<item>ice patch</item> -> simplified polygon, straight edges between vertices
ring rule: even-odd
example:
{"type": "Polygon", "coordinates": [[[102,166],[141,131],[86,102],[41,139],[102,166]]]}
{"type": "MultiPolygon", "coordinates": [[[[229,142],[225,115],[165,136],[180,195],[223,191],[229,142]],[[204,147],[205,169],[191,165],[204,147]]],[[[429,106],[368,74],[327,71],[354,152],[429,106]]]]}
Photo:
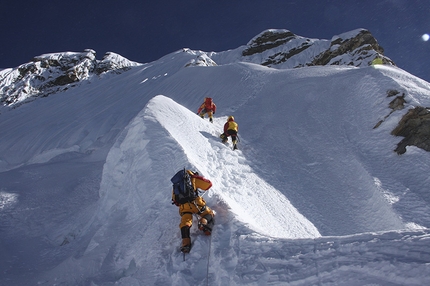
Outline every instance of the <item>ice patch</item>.
{"type": "Polygon", "coordinates": [[[424,230],[427,228],[425,227],[420,225],[413,222],[409,222],[405,224],[406,228],[409,230],[415,231],[420,230],[424,230]]]}
{"type": "Polygon", "coordinates": [[[6,208],[6,207],[10,207],[17,203],[18,201],[18,196],[17,194],[9,193],[2,191],[0,193],[0,210],[2,210],[6,208]]]}
{"type": "Polygon", "coordinates": [[[374,182],[377,187],[381,192],[386,200],[392,205],[398,202],[399,201],[399,197],[394,195],[394,194],[387,190],[382,187],[382,183],[378,178],[374,177],[374,182]]]}

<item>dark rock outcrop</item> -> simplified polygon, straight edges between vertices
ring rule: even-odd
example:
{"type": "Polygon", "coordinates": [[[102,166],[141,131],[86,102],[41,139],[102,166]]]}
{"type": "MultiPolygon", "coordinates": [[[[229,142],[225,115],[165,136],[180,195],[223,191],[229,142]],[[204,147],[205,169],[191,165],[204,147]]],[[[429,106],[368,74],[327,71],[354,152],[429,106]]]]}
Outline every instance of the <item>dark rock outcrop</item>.
{"type": "Polygon", "coordinates": [[[242,56],[249,56],[269,50],[275,48],[284,44],[296,37],[293,33],[287,30],[267,30],[249,42],[246,49],[242,51],[242,56]]]}
{"type": "Polygon", "coordinates": [[[402,141],[398,143],[397,147],[395,150],[398,154],[402,154],[406,152],[406,146],[415,146],[423,149],[430,152],[430,113],[429,108],[421,107],[420,106],[409,110],[403,117],[400,121],[398,125],[391,133],[396,136],[401,136],[405,137],[402,141]]]}
{"type": "Polygon", "coordinates": [[[389,104],[389,108],[391,109],[390,113],[387,115],[374,126],[373,129],[375,129],[379,127],[391,114],[397,110],[400,110],[404,108],[404,104],[406,103],[405,99],[405,95],[403,92],[400,96],[398,95],[400,92],[396,90],[388,90],[387,93],[387,97],[391,97],[396,96],[389,104]]]}
{"type": "Polygon", "coordinates": [[[330,44],[330,48],[319,55],[312,61],[310,65],[344,65],[363,66],[370,65],[375,58],[377,56],[382,59],[382,63],[387,64],[395,65],[391,59],[383,56],[384,50],[378,43],[368,30],[361,29],[355,34],[345,34],[333,38],[330,44]],[[345,57],[346,54],[350,57],[345,57]]]}
{"type": "MultiPolygon", "coordinates": [[[[414,146],[430,152],[430,108],[418,106],[409,110],[402,118],[395,129],[391,133],[392,135],[405,137],[400,141],[394,151],[400,155],[406,153],[406,146],[414,146]]],[[[401,93],[396,90],[387,90],[387,97],[395,97],[389,102],[390,113],[388,114],[374,126],[374,129],[379,127],[386,119],[396,111],[404,109],[406,101],[405,98],[405,93],[401,93]]]]}

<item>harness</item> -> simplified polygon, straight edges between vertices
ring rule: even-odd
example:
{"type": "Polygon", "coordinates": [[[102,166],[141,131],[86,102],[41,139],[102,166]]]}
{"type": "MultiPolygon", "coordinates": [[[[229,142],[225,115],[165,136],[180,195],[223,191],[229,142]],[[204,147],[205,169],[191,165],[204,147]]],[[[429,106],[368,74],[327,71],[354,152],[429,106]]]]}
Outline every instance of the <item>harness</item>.
{"type": "MultiPolygon", "coordinates": [[[[198,211],[198,215],[199,214],[203,213],[206,209],[206,205],[204,205],[201,207],[198,206],[195,199],[190,202],[185,203],[190,205],[189,206],[190,210],[192,208],[190,204],[194,205],[198,211]]],[[[185,214],[191,214],[191,215],[194,213],[190,212],[181,212],[180,214],[181,216],[185,214]]],[[[197,197],[199,194],[197,190],[197,192],[197,197]]],[[[204,194],[201,196],[202,198],[205,193],[202,193],[204,194]]]]}

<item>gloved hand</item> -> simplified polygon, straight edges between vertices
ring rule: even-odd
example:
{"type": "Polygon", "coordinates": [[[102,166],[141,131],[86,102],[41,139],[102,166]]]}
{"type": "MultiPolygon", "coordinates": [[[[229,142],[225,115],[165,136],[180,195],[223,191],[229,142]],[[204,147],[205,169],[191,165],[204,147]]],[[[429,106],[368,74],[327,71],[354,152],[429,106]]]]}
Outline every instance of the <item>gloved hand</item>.
{"type": "Polygon", "coordinates": [[[198,115],[199,115],[199,112],[195,113],[198,115]]]}

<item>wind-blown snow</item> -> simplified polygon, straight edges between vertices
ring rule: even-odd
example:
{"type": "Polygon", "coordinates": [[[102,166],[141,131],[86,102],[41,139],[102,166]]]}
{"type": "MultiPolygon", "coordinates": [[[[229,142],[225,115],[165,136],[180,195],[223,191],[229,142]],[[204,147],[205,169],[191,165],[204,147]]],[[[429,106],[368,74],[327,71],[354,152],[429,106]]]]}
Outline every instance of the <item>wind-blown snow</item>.
{"type": "Polygon", "coordinates": [[[424,285],[430,283],[430,196],[428,192],[430,164],[429,152],[410,146],[404,155],[398,156],[393,150],[400,139],[389,134],[407,109],[395,112],[374,130],[375,124],[389,114],[387,90],[395,89],[405,93],[408,107],[415,105],[430,106],[430,84],[394,67],[312,67],[290,70],[271,69],[247,63],[186,67],[201,52],[179,51],[152,63],[136,66],[120,75],[109,75],[64,92],[34,101],[0,115],[0,219],[0,285],[424,285]],[[211,237],[203,236],[194,225],[191,235],[195,245],[185,261],[178,249],[180,241],[178,208],[170,203],[171,187],[170,178],[182,167],[195,169],[213,182],[213,187],[203,196],[216,213],[216,225],[211,237]],[[219,135],[228,115],[234,115],[239,125],[239,150],[235,151],[220,142],[219,135]],[[194,114],[205,96],[212,96],[218,108],[213,125],[194,114]]]}

